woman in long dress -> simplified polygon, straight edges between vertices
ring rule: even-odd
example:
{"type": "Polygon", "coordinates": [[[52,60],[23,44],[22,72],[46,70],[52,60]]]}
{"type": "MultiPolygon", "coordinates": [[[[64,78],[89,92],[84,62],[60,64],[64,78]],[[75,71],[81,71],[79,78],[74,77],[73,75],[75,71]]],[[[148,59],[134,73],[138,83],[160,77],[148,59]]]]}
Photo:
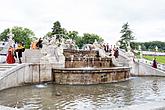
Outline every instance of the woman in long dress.
{"type": "Polygon", "coordinates": [[[156,58],[154,58],[152,66],[153,68],[157,68],[157,65],[156,58]]]}
{"type": "Polygon", "coordinates": [[[11,45],[8,50],[7,58],[6,61],[8,64],[12,64],[15,63],[15,60],[13,52],[14,54],[14,49],[11,45]]]}

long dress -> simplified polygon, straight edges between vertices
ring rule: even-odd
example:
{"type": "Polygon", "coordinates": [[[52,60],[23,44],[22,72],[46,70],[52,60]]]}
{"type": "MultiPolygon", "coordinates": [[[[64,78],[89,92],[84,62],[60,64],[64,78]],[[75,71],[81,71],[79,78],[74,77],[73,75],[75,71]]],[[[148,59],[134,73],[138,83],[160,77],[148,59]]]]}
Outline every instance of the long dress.
{"type": "Polygon", "coordinates": [[[152,67],[157,68],[157,63],[155,59],[154,58],[152,67]]]}
{"type": "Polygon", "coordinates": [[[9,48],[7,57],[6,61],[8,64],[12,64],[15,63],[15,59],[13,53],[13,49],[10,49],[9,48]]]}

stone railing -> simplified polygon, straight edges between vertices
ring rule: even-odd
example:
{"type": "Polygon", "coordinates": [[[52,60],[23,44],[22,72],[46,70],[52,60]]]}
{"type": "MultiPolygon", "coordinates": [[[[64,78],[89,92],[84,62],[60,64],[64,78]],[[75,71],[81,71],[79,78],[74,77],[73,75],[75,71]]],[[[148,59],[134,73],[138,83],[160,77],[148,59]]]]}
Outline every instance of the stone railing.
{"type": "Polygon", "coordinates": [[[132,71],[133,69],[132,75],[139,76],[165,76],[165,71],[158,69],[154,68],[150,65],[143,62],[139,60],[135,60],[135,61],[132,66],[132,71]]]}
{"type": "MultiPolygon", "coordinates": [[[[135,60],[146,64],[152,66],[153,63],[154,62],[146,59],[137,59],[135,60]]],[[[157,68],[161,70],[165,71],[165,65],[163,64],[157,63],[157,68]]]]}
{"type": "Polygon", "coordinates": [[[6,55],[0,55],[0,63],[5,63],[6,61],[6,55]]]}
{"type": "Polygon", "coordinates": [[[56,65],[48,64],[20,64],[6,71],[2,72],[1,71],[0,84],[0,90],[6,89],[12,87],[21,86],[25,84],[39,83],[51,81],[52,80],[51,75],[53,66],[54,68],[56,67],[57,69],[56,65]]]}
{"type": "Polygon", "coordinates": [[[121,50],[120,49],[119,54],[120,55],[118,61],[123,63],[123,65],[127,65],[132,67],[131,72],[132,75],[143,76],[165,76],[165,65],[161,64],[158,64],[157,66],[158,68],[156,69],[152,67],[152,63],[154,62],[144,59],[134,59],[134,63],[130,57],[127,56],[129,55],[125,52],[121,50]]]}

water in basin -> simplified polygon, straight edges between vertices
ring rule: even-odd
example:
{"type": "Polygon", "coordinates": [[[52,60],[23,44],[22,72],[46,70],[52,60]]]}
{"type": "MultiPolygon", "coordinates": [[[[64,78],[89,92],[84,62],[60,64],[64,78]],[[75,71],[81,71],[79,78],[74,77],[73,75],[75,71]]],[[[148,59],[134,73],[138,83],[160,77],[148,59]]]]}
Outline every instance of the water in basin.
{"type": "Polygon", "coordinates": [[[131,105],[138,105],[143,103],[152,102],[157,102],[165,100],[165,78],[161,77],[136,77],[126,81],[117,83],[107,84],[82,86],[76,85],[62,85],[50,84],[36,85],[26,86],[8,89],[0,92],[0,104],[3,105],[13,107],[24,108],[28,108],[28,110],[54,110],[58,109],[63,110],[65,109],[70,110],[108,110],[112,108],[118,108],[125,107],[131,105]]]}

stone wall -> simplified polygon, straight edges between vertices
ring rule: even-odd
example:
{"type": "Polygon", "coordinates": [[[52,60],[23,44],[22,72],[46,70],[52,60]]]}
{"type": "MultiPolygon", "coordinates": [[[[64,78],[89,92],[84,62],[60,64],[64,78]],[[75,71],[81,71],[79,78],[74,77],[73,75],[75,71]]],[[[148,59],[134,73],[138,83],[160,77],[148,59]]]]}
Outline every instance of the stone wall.
{"type": "Polygon", "coordinates": [[[41,56],[42,58],[43,56],[40,49],[25,49],[25,53],[24,51],[23,54],[22,61],[25,63],[40,63],[41,56]]]}
{"type": "Polygon", "coordinates": [[[52,67],[55,65],[45,64],[19,64],[19,65],[12,68],[2,73],[4,74],[0,77],[0,90],[6,89],[12,87],[20,86],[26,84],[39,83],[51,81],[52,79],[51,72],[52,74],[52,67]]]}
{"type": "Polygon", "coordinates": [[[104,58],[90,57],[84,57],[86,58],[80,57],[75,57],[73,58],[65,58],[65,68],[79,68],[88,67],[103,68],[114,67],[113,63],[112,62],[112,58],[104,58]]]}
{"type": "Polygon", "coordinates": [[[74,50],[68,49],[64,49],[63,53],[65,57],[71,57],[73,55],[75,57],[82,57],[86,56],[86,57],[90,56],[91,57],[95,57],[97,54],[98,53],[94,50],[88,51],[90,50],[86,51],[88,50],[74,50]]]}
{"type": "Polygon", "coordinates": [[[130,75],[130,68],[126,67],[116,67],[112,68],[99,68],[95,69],[87,68],[83,69],[77,68],[69,68],[53,69],[52,75],[53,77],[53,81],[58,84],[93,84],[108,83],[115,82],[124,81],[128,79],[130,75]]]}

